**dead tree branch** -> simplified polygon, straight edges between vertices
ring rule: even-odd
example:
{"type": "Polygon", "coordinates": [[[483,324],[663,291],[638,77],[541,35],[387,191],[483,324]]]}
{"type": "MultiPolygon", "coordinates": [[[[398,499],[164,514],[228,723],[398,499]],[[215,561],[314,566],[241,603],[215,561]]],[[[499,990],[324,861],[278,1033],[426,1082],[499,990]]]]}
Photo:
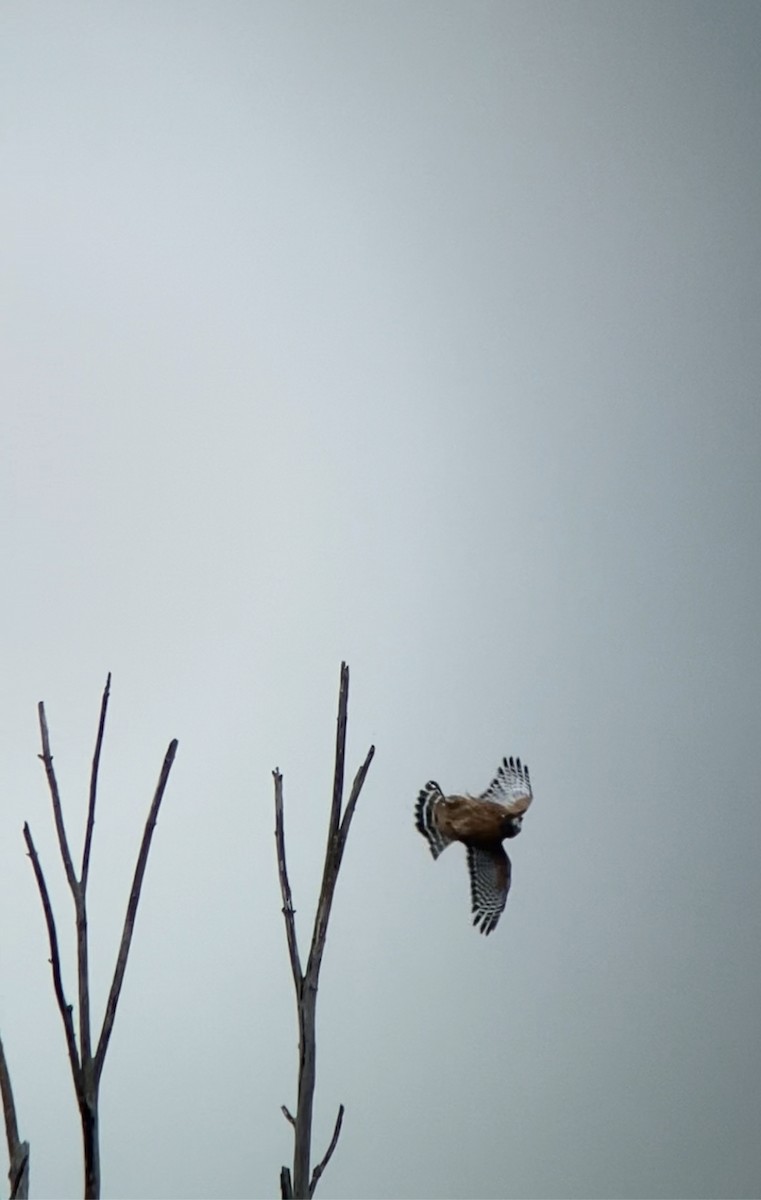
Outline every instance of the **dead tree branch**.
{"type": "Polygon", "coordinates": [[[51,965],[55,995],[64,1027],[69,1058],[75,1089],[79,1098],[81,1088],[81,1067],[76,1042],[72,1013],[72,1005],[67,1003],[63,988],[57,933],[54,916],[45,880],[34,843],[29,825],[25,822],[23,832],[40,894],[48,932],[51,965]]]}
{"type": "Polygon", "coordinates": [[[293,1200],[293,1193],[291,1175],[290,1169],[286,1166],[282,1166],[280,1175],[281,1185],[281,1200],[293,1200]]]}
{"type": "Polygon", "coordinates": [[[99,769],[111,681],[110,672],[103,693],[90,779],[88,810],[80,879],[76,875],[66,835],[58,785],[54,769],[44,703],[38,705],[42,747],[41,758],[45,767],[62,861],[75,906],[77,941],[77,969],[79,1012],[79,1048],[77,1044],[71,1006],[65,1000],[55,922],[44,876],[28,824],[24,825],[24,834],[41,898],[48,931],[55,994],[64,1025],[71,1069],[82,1124],[85,1177],[85,1200],[95,1200],[100,1194],[100,1171],[98,1117],[99,1085],[126,968],[140,894],[152,837],[178,743],[174,739],[168,747],[146,824],[136,866],[114,973],[96,1053],[92,1054],[86,895],[94,825],[99,769]]]}
{"type": "Polygon", "coordinates": [[[95,1082],[99,1082],[108,1045],[111,1035],[126,968],[133,933],[136,914],[150,847],[161,804],[179,742],[175,739],[169,744],[144,830],[126,913],[122,936],[95,1059],[95,1082]]]}
{"type": "Polygon", "coordinates": [[[344,1113],[344,1107],[342,1103],[339,1108],[333,1134],[325,1155],[313,1172],[310,1184],[310,1199],[314,1194],[317,1184],[329,1162],[336,1147],[340,1133],[342,1125],[344,1113]]]}
{"type": "Polygon", "coordinates": [[[92,837],[94,824],[99,766],[104,733],[107,710],[110,693],[111,675],[109,671],[102,698],[100,715],[91,771],[88,812],[85,838],[84,842],[81,875],[81,882],[82,890],[86,891],[88,877],[92,837]]]}
{"type": "Polygon", "coordinates": [[[354,811],[374,754],[372,745],[357,774],[342,818],[349,683],[349,668],[342,662],[341,669],[336,739],[335,764],[328,835],[323,873],[306,970],[302,972],[297,942],[291,889],[286,866],[284,829],[282,776],[278,769],[274,770],[277,860],[287,940],[296,997],[299,1032],[299,1064],[297,1109],[295,1120],[284,1106],[284,1113],[294,1126],[293,1177],[287,1166],[281,1169],[281,1195],[287,1199],[309,1200],[336,1147],[342,1126],[344,1106],[340,1106],[333,1135],[325,1157],[310,1174],[313,1106],[316,1077],[316,1004],[320,970],[336,883],[354,811]]]}
{"type": "Polygon", "coordinates": [[[27,1200],[29,1192],[29,1161],[30,1151],[28,1142],[22,1142],[19,1137],[15,1106],[11,1082],[2,1040],[0,1038],[0,1096],[2,1102],[8,1149],[9,1163],[10,1200],[27,1200]]]}
{"type": "Polygon", "coordinates": [[[276,824],[276,840],[279,877],[283,902],[283,914],[285,922],[289,956],[297,999],[300,994],[303,982],[303,978],[295,930],[295,911],[293,906],[291,889],[287,871],[284,831],[282,776],[277,767],[273,773],[275,792],[276,824]]]}
{"type": "Polygon", "coordinates": [[[39,756],[44,765],[50,790],[55,823],[61,855],[68,883],[75,898],[78,891],[78,885],[69,848],[64,825],[62,810],[58,785],[53,766],[53,757],[50,750],[49,734],[43,701],[37,705],[41,736],[42,748],[43,752],[39,756]]]}

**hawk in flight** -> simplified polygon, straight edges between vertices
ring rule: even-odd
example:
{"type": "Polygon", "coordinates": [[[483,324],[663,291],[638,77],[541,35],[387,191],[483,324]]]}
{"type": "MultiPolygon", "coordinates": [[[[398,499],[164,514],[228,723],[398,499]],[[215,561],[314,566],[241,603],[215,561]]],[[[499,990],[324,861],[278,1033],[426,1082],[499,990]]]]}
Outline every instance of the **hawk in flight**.
{"type": "Polygon", "coordinates": [[[466,845],[474,923],[484,935],[493,931],[505,906],[511,882],[511,863],[502,845],[503,839],[515,837],[521,830],[523,817],[533,798],[528,767],[517,758],[504,758],[490,786],[479,796],[461,795],[445,796],[436,782],[430,780],[418,795],[415,812],[416,828],[426,839],[434,859],[454,840],[466,845]]]}

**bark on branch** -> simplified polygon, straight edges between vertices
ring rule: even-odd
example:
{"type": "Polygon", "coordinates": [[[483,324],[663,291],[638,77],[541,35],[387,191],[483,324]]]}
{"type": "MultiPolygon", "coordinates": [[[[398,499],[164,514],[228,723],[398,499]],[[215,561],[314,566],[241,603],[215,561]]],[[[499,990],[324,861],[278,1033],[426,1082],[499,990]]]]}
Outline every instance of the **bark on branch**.
{"type": "Polygon", "coordinates": [[[287,870],[284,831],[282,776],[277,767],[273,773],[275,792],[276,826],[276,840],[279,876],[283,906],[282,910],[285,922],[289,956],[297,1000],[301,993],[303,981],[295,928],[295,911],[293,906],[291,889],[287,870]]]}
{"type": "Polygon", "coordinates": [[[19,1138],[15,1106],[10,1077],[2,1041],[0,1038],[0,1096],[2,1103],[8,1148],[9,1166],[10,1200],[27,1200],[29,1192],[29,1143],[19,1138]]]}
{"type": "Polygon", "coordinates": [[[277,860],[287,940],[296,998],[299,1032],[299,1067],[297,1111],[295,1119],[283,1105],[283,1112],[294,1127],[293,1175],[286,1166],[281,1169],[281,1196],[288,1200],[310,1200],[338,1142],[344,1115],[344,1106],[340,1105],[332,1138],[324,1157],[314,1171],[310,1173],[313,1105],[316,1076],[316,1005],[320,971],[335,888],[355,808],[374,755],[374,746],[370,749],[355,778],[349,798],[342,815],[349,686],[349,668],[342,662],[341,670],[336,739],[335,764],[328,834],[322,881],[315,917],[306,970],[302,971],[297,941],[291,889],[286,864],[283,807],[283,779],[278,769],[274,773],[277,860]]]}
{"type": "Polygon", "coordinates": [[[281,1187],[281,1200],[293,1200],[293,1190],[290,1170],[287,1166],[283,1166],[280,1173],[281,1187]]]}
{"type": "Polygon", "coordinates": [[[28,823],[24,823],[23,832],[41,899],[48,933],[50,952],[50,962],[56,999],[64,1028],[71,1070],[75,1088],[78,1098],[81,1091],[81,1067],[76,1042],[72,1013],[72,1005],[67,1003],[63,988],[58,941],[55,921],[44,876],[28,823]]]}
{"type": "Polygon", "coordinates": [[[330,1160],[335,1149],[340,1135],[343,1119],[345,1109],[343,1104],[340,1104],[336,1121],[332,1137],[326,1152],[322,1160],[314,1170],[312,1176],[310,1183],[310,1198],[314,1195],[317,1184],[330,1160]]]}
{"type": "Polygon", "coordinates": [[[58,785],[53,766],[53,758],[50,748],[49,734],[43,701],[37,705],[43,754],[39,755],[44,765],[50,790],[55,823],[61,855],[68,883],[75,897],[78,890],[78,885],[69,848],[64,825],[62,810],[58,785]]]}

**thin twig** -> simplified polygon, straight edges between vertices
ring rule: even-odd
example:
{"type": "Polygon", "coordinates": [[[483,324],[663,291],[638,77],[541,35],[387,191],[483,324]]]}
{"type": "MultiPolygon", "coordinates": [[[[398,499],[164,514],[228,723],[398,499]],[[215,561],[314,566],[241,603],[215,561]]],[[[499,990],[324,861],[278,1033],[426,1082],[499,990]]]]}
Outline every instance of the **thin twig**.
{"type": "Polygon", "coordinates": [[[342,854],[346,841],[356,805],[375,752],[375,747],[371,745],[364,762],[358,771],[353,783],[351,793],[344,812],[339,831],[342,854]]]}
{"type": "Polygon", "coordinates": [[[167,750],[154,796],[146,823],[136,866],[113,978],[107,1001],[102,1028],[94,1061],[94,1076],[97,1086],[102,1070],[106,1052],[111,1035],[127,963],[141,889],[154,829],[178,745],[177,739],[172,739],[167,750]]]}
{"type": "Polygon", "coordinates": [[[23,831],[41,898],[48,931],[54,989],[64,1027],[73,1080],[78,1098],[82,1096],[82,1078],[80,1062],[76,1044],[72,1014],[72,1007],[66,1001],[63,989],[56,927],[45,880],[28,823],[25,823],[23,831]]]}
{"type": "Polygon", "coordinates": [[[8,1147],[9,1158],[11,1161],[18,1150],[20,1142],[15,1106],[9,1071],[7,1065],[2,1039],[0,1037],[0,1097],[2,1101],[5,1128],[8,1147]]]}
{"type": "Polygon", "coordinates": [[[351,822],[359,796],[375,752],[372,745],[355,778],[349,800],[335,837],[331,840],[326,855],[324,872],[307,966],[307,976],[316,989],[317,985],[335,887],[351,822]]]}
{"type": "Polygon", "coordinates": [[[49,735],[45,713],[44,702],[40,701],[38,705],[38,711],[43,753],[38,756],[43,761],[45,768],[52,801],[55,822],[61,854],[68,883],[76,904],[79,887],[76,877],[66,835],[58,786],[53,765],[53,759],[50,749],[49,735]]]}
{"type": "Polygon", "coordinates": [[[277,767],[273,772],[275,792],[276,839],[278,870],[283,906],[282,910],[285,922],[289,956],[296,993],[297,1003],[303,986],[303,975],[301,966],[295,927],[295,911],[293,907],[292,894],[287,869],[284,832],[283,792],[283,778],[277,767]]]}
{"type": "Polygon", "coordinates": [[[285,1105],[281,1105],[281,1110],[283,1114],[287,1120],[291,1125],[295,1127],[296,1122],[293,1116],[285,1105]]]}
{"type": "Polygon", "coordinates": [[[316,1188],[317,1184],[329,1162],[336,1147],[341,1130],[344,1113],[344,1105],[340,1103],[336,1122],[332,1137],[325,1155],[313,1172],[310,1183],[309,1194],[312,1197],[316,1188]]]}
{"type": "Polygon", "coordinates": [[[102,698],[96,742],[92,763],[87,821],[83,852],[81,875],[81,883],[82,893],[86,891],[89,869],[91,846],[94,824],[98,777],[100,759],[104,733],[105,722],[110,692],[111,674],[109,671],[102,698]]]}
{"type": "Polygon", "coordinates": [[[84,1075],[88,1076],[92,1066],[89,979],[88,927],[86,905],[86,893],[89,870],[91,847],[94,826],[99,766],[110,690],[111,676],[109,671],[101,702],[98,727],[91,771],[88,810],[82,860],[81,876],[76,901],[77,950],[80,1039],[80,1046],[84,1075]]]}
{"type": "Polygon", "coordinates": [[[329,847],[338,832],[343,794],[344,771],[346,740],[349,687],[349,666],[342,661],[340,676],[339,700],[336,735],[336,746],[334,778],[328,840],[329,847]]]}

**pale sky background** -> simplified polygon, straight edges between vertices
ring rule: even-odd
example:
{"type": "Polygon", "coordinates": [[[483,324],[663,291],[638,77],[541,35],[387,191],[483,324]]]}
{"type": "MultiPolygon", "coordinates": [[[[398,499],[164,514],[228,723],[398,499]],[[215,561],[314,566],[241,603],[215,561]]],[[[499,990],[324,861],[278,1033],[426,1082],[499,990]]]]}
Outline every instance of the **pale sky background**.
{"type": "Polygon", "coordinates": [[[143,823],[168,740],[180,747],[157,829],[101,1095],[104,1197],[273,1197],[292,1142],[279,1105],[295,1103],[297,1030],[275,868],[271,768],[283,769],[292,882],[304,941],[317,892],[328,807],[340,659],[351,663],[350,771],[377,745],[339,882],[320,989],[315,1155],[323,1154],[340,1100],[347,1106],[342,1138],[318,1197],[757,1197],[761,1190],[760,872],[761,16],[758,3],[110,3],[11,2],[0,12],[2,371],[2,677],[0,721],[0,1019],[37,1198],[81,1196],[81,1140],[40,905],[20,828],[29,819],[55,897],[69,999],[75,1000],[71,904],[58,858],[38,744],[36,701],[45,699],[71,840],[79,848],[98,708],[107,670],[114,676],[92,863],[90,908],[96,1017],[101,1017],[143,823]],[[455,846],[435,865],[412,824],[415,793],[432,776],[448,790],[484,788],[504,753],[530,764],[536,801],[512,850],[513,890],[498,930],[486,940],[471,929],[464,852],[455,846]]]}

